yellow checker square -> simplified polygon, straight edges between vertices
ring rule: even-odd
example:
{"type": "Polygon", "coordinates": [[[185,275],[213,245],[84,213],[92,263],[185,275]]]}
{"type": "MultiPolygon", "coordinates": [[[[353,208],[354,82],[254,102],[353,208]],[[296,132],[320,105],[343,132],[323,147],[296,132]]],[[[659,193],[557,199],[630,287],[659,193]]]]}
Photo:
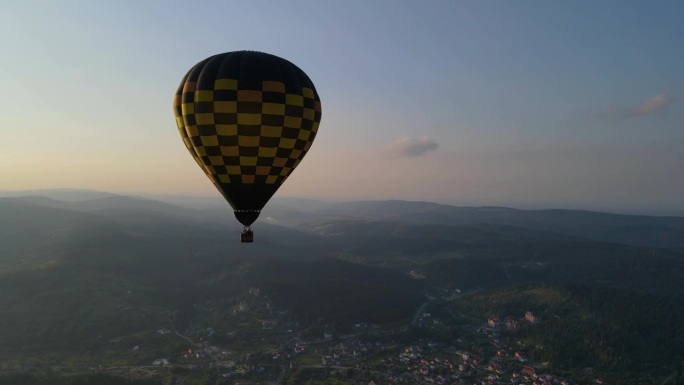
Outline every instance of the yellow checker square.
{"type": "Polygon", "coordinates": [[[304,107],[304,99],[301,95],[291,94],[286,94],[286,104],[289,105],[304,107]]]}
{"type": "Polygon", "coordinates": [[[276,156],[277,148],[275,147],[259,147],[258,156],[261,157],[271,158],[276,156]]]}
{"type": "Polygon", "coordinates": [[[275,184],[277,180],[278,176],[274,175],[271,175],[267,176],[265,183],[268,184],[275,184]]]}
{"type": "Polygon", "coordinates": [[[309,108],[304,108],[302,117],[305,119],[310,120],[314,120],[315,116],[315,112],[313,109],[309,108]]]}
{"type": "Polygon", "coordinates": [[[195,104],[193,103],[183,103],[181,106],[182,115],[187,115],[194,114],[195,112],[195,104]]]}
{"type": "Polygon", "coordinates": [[[311,132],[307,130],[300,130],[298,135],[298,139],[306,141],[310,139],[309,138],[311,134],[311,132]]]}
{"type": "Polygon", "coordinates": [[[238,136],[238,145],[242,147],[259,147],[259,136],[238,136]]]}
{"type": "Polygon", "coordinates": [[[223,174],[218,174],[219,181],[222,183],[230,183],[230,179],[229,175],[223,174]]]}
{"type": "MultiPolygon", "coordinates": [[[[192,144],[188,138],[186,137],[181,139],[183,140],[183,141],[185,145],[188,149],[192,149],[192,144]]],[[[194,154],[194,151],[193,152],[194,154]]]]}
{"type": "Polygon", "coordinates": [[[260,135],[264,137],[268,137],[275,138],[282,136],[282,127],[278,126],[262,126],[261,128],[260,135]]]}
{"type": "Polygon", "coordinates": [[[241,156],[240,159],[240,165],[243,166],[256,166],[257,164],[257,157],[249,157],[241,156]]]}
{"type": "Polygon", "coordinates": [[[253,184],[255,181],[255,176],[253,175],[242,175],[241,178],[242,183],[247,184],[253,184]]]}
{"type": "Polygon", "coordinates": [[[204,167],[205,171],[208,176],[211,175],[216,174],[215,169],[210,165],[204,165],[204,167]]]}
{"type": "Polygon", "coordinates": [[[263,103],[262,106],[262,114],[279,115],[285,115],[285,106],[284,104],[274,103],[263,103]]]}
{"type": "Polygon", "coordinates": [[[213,103],[213,107],[214,113],[236,113],[237,111],[237,102],[233,101],[214,101],[213,103]]]}
{"type": "Polygon", "coordinates": [[[308,151],[310,148],[312,143],[310,140],[308,143],[307,141],[304,147],[303,151],[308,151]]]}
{"type": "Polygon", "coordinates": [[[301,158],[300,158],[296,160],[292,166],[292,170],[293,169],[298,166],[301,161],[301,158]]]}
{"type": "Polygon", "coordinates": [[[175,118],[179,130],[181,131],[181,135],[184,135],[185,133],[185,125],[182,116],[177,116],[176,119],[175,118]]]}
{"type": "Polygon", "coordinates": [[[193,125],[189,125],[188,127],[186,124],[185,129],[186,132],[188,137],[194,137],[199,136],[197,126],[193,125]]]}
{"type": "Polygon", "coordinates": [[[312,99],[314,98],[314,93],[312,89],[307,87],[302,87],[302,93],[304,97],[312,99]]]}
{"type": "Polygon", "coordinates": [[[285,93],[286,89],[285,90],[285,85],[283,82],[275,81],[263,81],[262,84],[262,90],[268,92],[276,92],[285,93]]]}
{"type": "Polygon", "coordinates": [[[291,159],[298,159],[300,156],[302,152],[302,151],[297,149],[293,149],[289,157],[291,159]]]}
{"type": "Polygon", "coordinates": [[[256,175],[269,175],[271,167],[269,166],[257,166],[256,169],[256,175]]]}
{"type": "Polygon", "coordinates": [[[197,146],[199,147],[194,147],[195,152],[199,157],[206,156],[207,156],[205,148],[202,146],[197,146]]]}
{"type": "Polygon", "coordinates": [[[240,166],[234,165],[229,165],[224,168],[226,168],[226,172],[230,175],[239,175],[241,174],[241,170],[240,166]]]}
{"type": "Polygon", "coordinates": [[[285,149],[293,149],[296,143],[296,139],[285,138],[281,138],[280,140],[279,147],[285,149]]]}
{"type": "Polygon", "coordinates": [[[286,163],[289,160],[286,158],[282,158],[278,157],[273,160],[273,166],[276,167],[284,167],[286,163]]]}
{"type": "Polygon", "coordinates": [[[237,124],[228,125],[216,124],[215,126],[217,134],[217,135],[222,136],[233,136],[237,135],[238,131],[237,124]]]}
{"type": "Polygon", "coordinates": [[[216,81],[215,79],[214,89],[217,90],[237,90],[238,88],[238,80],[236,79],[217,79],[216,81]]]}
{"type": "Polygon", "coordinates": [[[206,102],[213,101],[213,91],[211,90],[199,90],[194,93],[194,102],[206,102]]]}
{"type": "Polygon", "coordinates": [[[285,127],[294,128],[301,128],[302,124],[302,118],[298,117],[285,116],[284,118],[284,122],[283,126],[285,127]]]}
{"type": "Polygon", "coordinates": [[[209,135],[211,136],[202,136],[201,139],[203,146],[218,146],[218,140],[217,136],[213,135],[209,135]]]}
{"type": "Polygon", "coordinates": [[[321,105],[320,101],[316,101],[315,104],[315,111],[320,112],[321,112],[321,105]]]}
{"type": "Polygon", "coordinates": [[[237,113],[237,122],[238,124],[247,125],[260,125],[261,123],[261,114],[237,113]]]}
{"type": "Polygon", "coordinates": [[[289,167],[284,167],[281,172],[280,175],[281,176],[286,176],[290,174],[291,170],[291,168],[289,167]]]}
{"type": "Polygon", "coordinates": [[[235,146],[220,146],[220,150],[222,155],[225,156],[239,156],[239,147],[235,146]]]}
{"type": "Polygon", "coordinates": [[[312,127],[311,131],[315,133],[317,132],[320,122],[314,121],[312,127]]]}
{"type": "Polygon", "coordinates": [[[197,113],[199,114],[195,114],[196,122],[199,125],[211,125],[215,124],[214,115],[213,113],[197,113]]]}
{"type": "Polygon", "coordinates": [[[209,160],[212,166],[219,166],[224,164],[223,157],[221,156],[209,156],[209,160]]]}
{"type": "Polygon", "coordinates": [[[250,102],[262,102],[262,91],[252,90],[238,90],[237,93],[237,101],[250,102]]]}

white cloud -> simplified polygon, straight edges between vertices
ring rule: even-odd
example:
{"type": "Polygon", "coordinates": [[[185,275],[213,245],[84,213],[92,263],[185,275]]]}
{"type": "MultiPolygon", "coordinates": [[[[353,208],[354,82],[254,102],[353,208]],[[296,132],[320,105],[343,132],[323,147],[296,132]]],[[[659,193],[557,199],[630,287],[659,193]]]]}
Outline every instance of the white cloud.
{"type": "Polygon", "coordinates": [[[436,141],[427,137],[418,138],[406,137],[390,143],[385,146],[385,151],[391,155],[398,157],[415,157],[422,156],[432,151],[437,151],[438,145],[436,141]]]}
{"type": "Polygon", "coordinates": [[[625,119],[641,117],[658,113],[663,111],[677,99],[675,97],[664,94],[658,94],[644,101],[637,105],[630,108],[624,107],[618,107],[612,106],[599,109],[589,109],[590,114],[600,118],[620,118],[625,119]]]}
{"type": "Polygon", "coordinates": [[[665,109],[674,102],[675,98],[664,94],[658,94],[625,112],[623,116],[625,118],[631,118],[644,116],[656,113],[661,111],[665,109]]]}

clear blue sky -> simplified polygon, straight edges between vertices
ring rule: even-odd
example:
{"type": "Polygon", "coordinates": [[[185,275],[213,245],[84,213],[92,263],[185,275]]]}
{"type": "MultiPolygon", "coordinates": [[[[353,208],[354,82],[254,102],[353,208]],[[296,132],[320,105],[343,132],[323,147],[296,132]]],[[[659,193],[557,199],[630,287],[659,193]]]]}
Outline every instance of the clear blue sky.
{"type": "Polygon", "coordinates": [[[0,83],[0,190],[47,188],[86,188],[116,192],[207,195],[218,194],[182,146],[171,109],[173,94],[184,73],[199,60],[216,53],[244,49],[259,50],[279,55],[297,64],[312,78],[323,101],[323,115],[319,134],[309,154],[277,195],[335,199],[400,199],[437,201],[462,205],[507,205],[517,207],[573,207],[642,210],[684,209],[684,57],[684,2],[678,1],[346,1],[8,1],[0,14],[0,83]]]}

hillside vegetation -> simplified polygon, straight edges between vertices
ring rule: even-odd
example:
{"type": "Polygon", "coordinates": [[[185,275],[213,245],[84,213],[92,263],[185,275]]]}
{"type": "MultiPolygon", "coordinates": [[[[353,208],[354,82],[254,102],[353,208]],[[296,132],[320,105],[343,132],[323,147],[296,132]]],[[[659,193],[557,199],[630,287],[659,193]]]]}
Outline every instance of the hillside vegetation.
{"type": "MultiPolygon", "coordinates": [[[[106,362],[122,365],[148,365],[153,359],[174,354],[201,341],[223,344],[246,354],[278,350],[290,332],[302,338],[320,339],[323,333],[354,334],[361,324],[408,333],[400,339],[412,338],[417,317],[427,304],[437,314],[462,314],[468,319],[503,318],[533,310],[542,321],[507,334],[507,338],[540,348],[524,350],[530,359],[551,364],[559,373],[572,373],[590,368],[619,382],[641,374],[677,381],[684,343],[684,218],[631,216],[567,210],[526,211],[503,208],[461,208],[422,202],[354,202],[339,204],[291,200],[277,201],[255,226],[256,243],[248,245],[238,243],[238,230],[225,206],[213,210],[210,205],[180,207],[148,199],[91,193],[69,200],[62,191],[58,196],[20,196],[0,198],[0,359],[8,371],[37,366],[88,368],[106,362]],[[172,337],[159,337],[159,330],[173,331],[172,337]]],[[[421,331],[417,334],[450,340],[458,328],[446,334],[421,331]]],[[[0,377],[1,381],[30,381],[25,377],[0,377]]]]}

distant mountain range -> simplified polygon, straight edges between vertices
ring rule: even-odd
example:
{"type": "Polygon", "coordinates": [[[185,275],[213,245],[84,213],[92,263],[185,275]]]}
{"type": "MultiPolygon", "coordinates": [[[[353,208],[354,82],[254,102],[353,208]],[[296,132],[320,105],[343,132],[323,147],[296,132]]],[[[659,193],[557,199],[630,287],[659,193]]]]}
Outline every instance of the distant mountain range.
{"type": "Polygon", "coordinates": [[[6,192],[0,200],[0,346],[30,346],[46,339],[59,346],[64,341],[85,343],[102,334],[111,339],[153,326],[147,318],[121,318],[117,305],[175,310],[180,327],[191,325],[198,301],[230,302],[236,294],[257,286],[275,303],[302,322],[323,322],[343,330],[358,321],[382,323],[411,318],[427,294],[450,289],[471,290],[531,282],[598,284],[669,296],[682,296],[684,284],[684,218],[624,215],[572,210],[522,210],[494,207],[463,208],[426,202],[380,201],[332,203],[293,199],[274,199],[254,226],[255,244],[239,244],[240,228],[226,204],[218,200],[174,197],[176,204],[153,199],[87,191],[6,192]]]}

